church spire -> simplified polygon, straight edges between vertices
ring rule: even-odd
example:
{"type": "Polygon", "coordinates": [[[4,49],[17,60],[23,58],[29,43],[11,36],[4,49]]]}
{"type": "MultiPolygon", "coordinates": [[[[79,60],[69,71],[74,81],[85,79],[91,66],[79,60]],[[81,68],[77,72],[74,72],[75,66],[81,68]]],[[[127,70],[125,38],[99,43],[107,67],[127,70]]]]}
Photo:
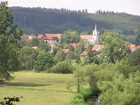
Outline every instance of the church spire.
{"type": "Polygon", "coordinates": [[[97,26],[95,22],[95,26],[94,30],[97,31],[97,26]]]}
{"type": "Polygon", "coordinates": [[[95,22],[95,25],[92,36],[93,36],[93,42],[94,44],[99,42],[99,32],[97,30],[97,26],[95,22]]]}

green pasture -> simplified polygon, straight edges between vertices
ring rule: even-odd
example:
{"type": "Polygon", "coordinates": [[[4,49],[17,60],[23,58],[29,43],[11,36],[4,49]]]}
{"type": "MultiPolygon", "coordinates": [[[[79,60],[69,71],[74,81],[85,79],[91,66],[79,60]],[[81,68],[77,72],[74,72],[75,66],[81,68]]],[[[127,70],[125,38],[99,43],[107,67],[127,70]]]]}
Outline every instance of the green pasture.
{"type": "Polygon", "coordinates": [[[74,81],[74,78],[72,74],[62,74],[44,73],[25,72],[16,72],[15,74],[14,72],[15,78],[15,79],[9,82],[7,82],[5,86],[0,87],[0,100],[4,99],[3,98],[3,97],[8,96],[12,97],[13,96],[23,96],[23,98],[21,98],[21,102],[20,102],[15,105],[69,105],[70,103],[70,101],[74,95],[76,91],[75,91],[76,89],[74,88],[70,89],[66,88],[70,86],[68,85],[74,81]]]}

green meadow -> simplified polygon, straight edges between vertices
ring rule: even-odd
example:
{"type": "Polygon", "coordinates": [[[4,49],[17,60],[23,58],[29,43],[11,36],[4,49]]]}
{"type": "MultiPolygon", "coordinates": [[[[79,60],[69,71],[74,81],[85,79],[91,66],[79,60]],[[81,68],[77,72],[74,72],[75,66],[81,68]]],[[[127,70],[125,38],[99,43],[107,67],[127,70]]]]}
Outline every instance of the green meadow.
{"type": "Polygon", "coordinates": [[[18,103],[15,104],[18,105],[69,105],[70,103],[70,101],[76,92],[74,87],[70,89],[67,88],[70,83],[74,81],[74,78],[72,74],[62,74],[44,73],[26,72],[16,72],[15,74],[14,72],[15,79],[11,80],[12,81],[7,82],[5,86],[0,87],[0,100],[4,100],[2,99],[6,96],[10,96],[10,97],[14,96],[18,96],[18,97],[22,96],[24,97],[19,100],[22,100],[18,103]]]}

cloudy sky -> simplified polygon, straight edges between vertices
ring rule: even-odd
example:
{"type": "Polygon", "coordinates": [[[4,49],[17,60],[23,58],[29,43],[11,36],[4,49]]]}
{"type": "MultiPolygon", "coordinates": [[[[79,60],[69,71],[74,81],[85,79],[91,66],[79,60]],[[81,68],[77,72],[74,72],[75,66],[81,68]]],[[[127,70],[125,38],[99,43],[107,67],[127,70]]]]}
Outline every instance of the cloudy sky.
{"type": "Polygon", "coordinates": [[[31,7],[37,7],[54,8],[65,8],[73,10],[86,9],[90,12],[93,13],[98,10],[106,10],[118,12],[124,12],[136,15],[140,15],[140,0],[0,0],[1,1],[8,1],[9,5],[10,6],[14,6],[31,7]]]}

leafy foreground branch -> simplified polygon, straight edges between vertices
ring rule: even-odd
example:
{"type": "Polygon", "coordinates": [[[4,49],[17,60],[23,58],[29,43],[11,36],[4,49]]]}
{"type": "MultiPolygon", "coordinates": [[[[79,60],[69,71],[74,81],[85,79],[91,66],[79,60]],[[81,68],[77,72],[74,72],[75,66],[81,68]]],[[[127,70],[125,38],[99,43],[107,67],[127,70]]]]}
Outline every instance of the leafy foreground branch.
{"type": "Polygon", "coordinates": [[[17,102],[20,102],[20,98],[24,98],[22,97],[6,97],[5,96],[4,101],[0,101],[0,105],[16,105],[13,103],[17,102]]]}

